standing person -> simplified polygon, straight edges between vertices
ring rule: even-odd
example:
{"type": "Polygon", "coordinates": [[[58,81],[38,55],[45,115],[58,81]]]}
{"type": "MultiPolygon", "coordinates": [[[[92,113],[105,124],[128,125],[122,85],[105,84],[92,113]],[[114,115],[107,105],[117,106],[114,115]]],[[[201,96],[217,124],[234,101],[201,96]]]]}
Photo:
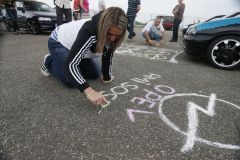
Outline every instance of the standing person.
{"type": "Polygon", "coordinates": [[[62,23],[63,25],[63,15],[65,15],[65,18],[67,23],[72,21],[72,17],[71,8],[70,1],[68,0],[54,0],[54,4],[56,5],[57,23],[57,26],[61,25],[62,23]]]}
{"type": "Polygon", "coordinates": [[[83,18],[85,17],[83,16],[88,16],[89,12],[89,4],[88,0],[74,0],[74,4],[73,7],[74,11],[73,14],[74,20],[79,20],[83,18]]]}
{"type": "Polygon", "coordinates": [[[104,11],[106,8],[105,0],[99,0],[98,5],[99,12],[104,11]]]}
{"type": "Polygon", "coordinates": [[[185,3],[184,5],[183,0],[178,0],[179,4],[177,4],[174,8],[172,12],[174,16],[173,32],[172,39],[171,38],[170,42],[177,42],[178,38],[178,32],[179,26],[182,21],[185,8],[185,3]]]}
{"type": "Polygon", "coordinates": [[[6,12],[13,24],[14,35],[15,34],[16,36],[19,32],[19,29],[17,19],[17,13],[15,0],[8,0],[5,4],[5,6],[6,12]]]}
{"type": "Polygon", "coordinates": [[[131,41],[136,34],[134,31],[134,24],[137,13],[139,12],[141,8],[141,4],[140,0],[128,0],[128,8],[127,12],[128,20],[128,27],[127,29],[129,33],[128,37],[128,41],[131,41]]]}
{"type": "Polygon", "coordinates": [[[142,30],[142,35],[145,40],[147,45],[154,45],[152,41],[153,40],[157,41],[156,42],[155,46],[160,47],[160,45],[161,47],[160,42],[163,38],[164,34],[164,29],[162,23],[161,25],[161,20],[160,18],[156,18],[154,21],[150,21],[146,24],[142,30]],[[157,34],[158,30],[160,30],[160,35],[158,32],[157,34]]]}
{"type": "Polygon", "coordinates": [[[42,74],[46,76],[52,75],[65,85],[71,88],[77,88],[86,95],[86,96],[94,105],[98,106],[106,104],[107,102],[106,98],[101,93],[96,91],[91,87],[90,87],[85,78],[94,79],[101,77],[102,81],[106,83],[113,81],[114,78],[112,74],[112,59],[114,52],[121,44],[125,36],[128,20],[126,15],[122,9],[117,7],[111,7],[102,12],[94,16],[93,16],[91,20],[84,19],[64,24],[56,28],[49,37],[48,45],[50,53],[44,56],[44,63],[41,69],[42,74]],[[100,63],[100,58],[101,60],[101,66],[100,63]]]}

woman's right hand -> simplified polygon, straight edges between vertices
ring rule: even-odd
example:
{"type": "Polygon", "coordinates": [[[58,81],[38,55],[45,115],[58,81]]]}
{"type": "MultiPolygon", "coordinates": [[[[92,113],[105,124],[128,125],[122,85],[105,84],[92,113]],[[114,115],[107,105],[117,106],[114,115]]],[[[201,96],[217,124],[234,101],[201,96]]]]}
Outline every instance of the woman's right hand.
{"type": "Polygon", "coordinates": [[[86,89],[85,88],[84,92],[89,100],[96,106],[101,107],[103,105],[107,104],[107,99],[99,92],[97,92],[90,87],[86,89]]]}

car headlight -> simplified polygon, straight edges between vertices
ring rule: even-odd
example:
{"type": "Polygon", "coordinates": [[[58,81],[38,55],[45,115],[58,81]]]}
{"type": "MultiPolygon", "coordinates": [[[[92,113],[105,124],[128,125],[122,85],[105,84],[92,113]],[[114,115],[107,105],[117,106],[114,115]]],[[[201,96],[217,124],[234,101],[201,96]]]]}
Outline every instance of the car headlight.
{"type": "Polygon", "coordinates": [[[186,33],[186,34],[191,35],[195,35],[197,31],[197,27],[195,26],[193,27],[189,27],[186,33]]]}
{"type": "Polygon", "coordinates": [[[41,21],[51,21],[51,18],[47,17],[38,17],[38,20],[41,21]]]}

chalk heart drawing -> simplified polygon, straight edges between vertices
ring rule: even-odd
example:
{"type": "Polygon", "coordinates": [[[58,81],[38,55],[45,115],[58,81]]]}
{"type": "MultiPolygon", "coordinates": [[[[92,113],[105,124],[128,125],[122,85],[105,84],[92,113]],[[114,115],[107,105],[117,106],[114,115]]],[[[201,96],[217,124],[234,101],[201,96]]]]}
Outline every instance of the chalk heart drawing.
{"type": "Polygon", "coordinates": [[[186,152],[191,151],[193,147],[195,142],[199,142],[204,143],[211,146],[227,149],[238,150],[240,150],[240,146],[238,145],[225,144],[217,142],[210,141],[197,136],[197,131],[198,123],[198,113],[205,114],[211,117],[215,116],[215,102],[218,101],[227,105],[225,106],[231,106],[235,108],[240,110],[239,106],[221,99],[217,99],[215,94],[211,94],[210,96],[203,95],[192,93],[181,93],[183,94],[178,94],[170,95],[163,97],[160,101],[158,110],[161,120],[174,130],[186,136],[186,141],[182,148],[181,147],[181,152],[186,152]],[[186,131],[186,132],[182,130],[175,124],[169,119],[166,116],[163,112],[163,109],[164,101],[171,99],[175,97],[185,97],[185,96],[206,98],[210,99],[209,100],[206,108],[205,106],[202,107],[198,105],[193,102],[188,102],[187,104],[187,108],[188,122],[189,120],[188,127],[188,131],[186,131]]]}
{"type": "Polygon", "coordinates": [[[184,51],[178,51],[170,49],[161,48],[150,46],[139,45],[127,44],[122,44],[121,47],[116,50],[116,53],[119,54],[133,56],[150,59],[151,60],[156,60],[168,62],[173,63],[178,63],[178,62],[175,58],[181,53],[184,51]]]}

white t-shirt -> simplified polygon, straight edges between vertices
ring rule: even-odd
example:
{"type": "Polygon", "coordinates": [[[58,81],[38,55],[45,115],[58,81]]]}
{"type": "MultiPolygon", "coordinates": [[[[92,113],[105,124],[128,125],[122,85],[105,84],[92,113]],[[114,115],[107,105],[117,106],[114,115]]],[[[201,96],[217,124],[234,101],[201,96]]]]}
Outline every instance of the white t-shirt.
{"type": "Polygon", "coordinates": [[[106,8],[106,5],[104,0],[99,0],[98,5],[99,12],[103,10],[103,7],[106,8]]]}
{"type": "Polygon", "coordinates": [[[142,30],[142,33],[146,31],[157,32],[157,30],[160,30],[162,33],[164,30],[162,23],[161,23],[157,26],[154,25],[154,21],[149,21],[144,27],[142,30]]]}
{"type": "Polygon", "coordinates": [[[74,21],[69,23],[65,23],[59,26],[54,30],[50,36],[52,38],[56,40],[62,44],[65,47],[70,50],[72,46],[75,41],[79,31],[85,22],[91,20],[89,19],[80,19],[82,20],[74,21]]]}

